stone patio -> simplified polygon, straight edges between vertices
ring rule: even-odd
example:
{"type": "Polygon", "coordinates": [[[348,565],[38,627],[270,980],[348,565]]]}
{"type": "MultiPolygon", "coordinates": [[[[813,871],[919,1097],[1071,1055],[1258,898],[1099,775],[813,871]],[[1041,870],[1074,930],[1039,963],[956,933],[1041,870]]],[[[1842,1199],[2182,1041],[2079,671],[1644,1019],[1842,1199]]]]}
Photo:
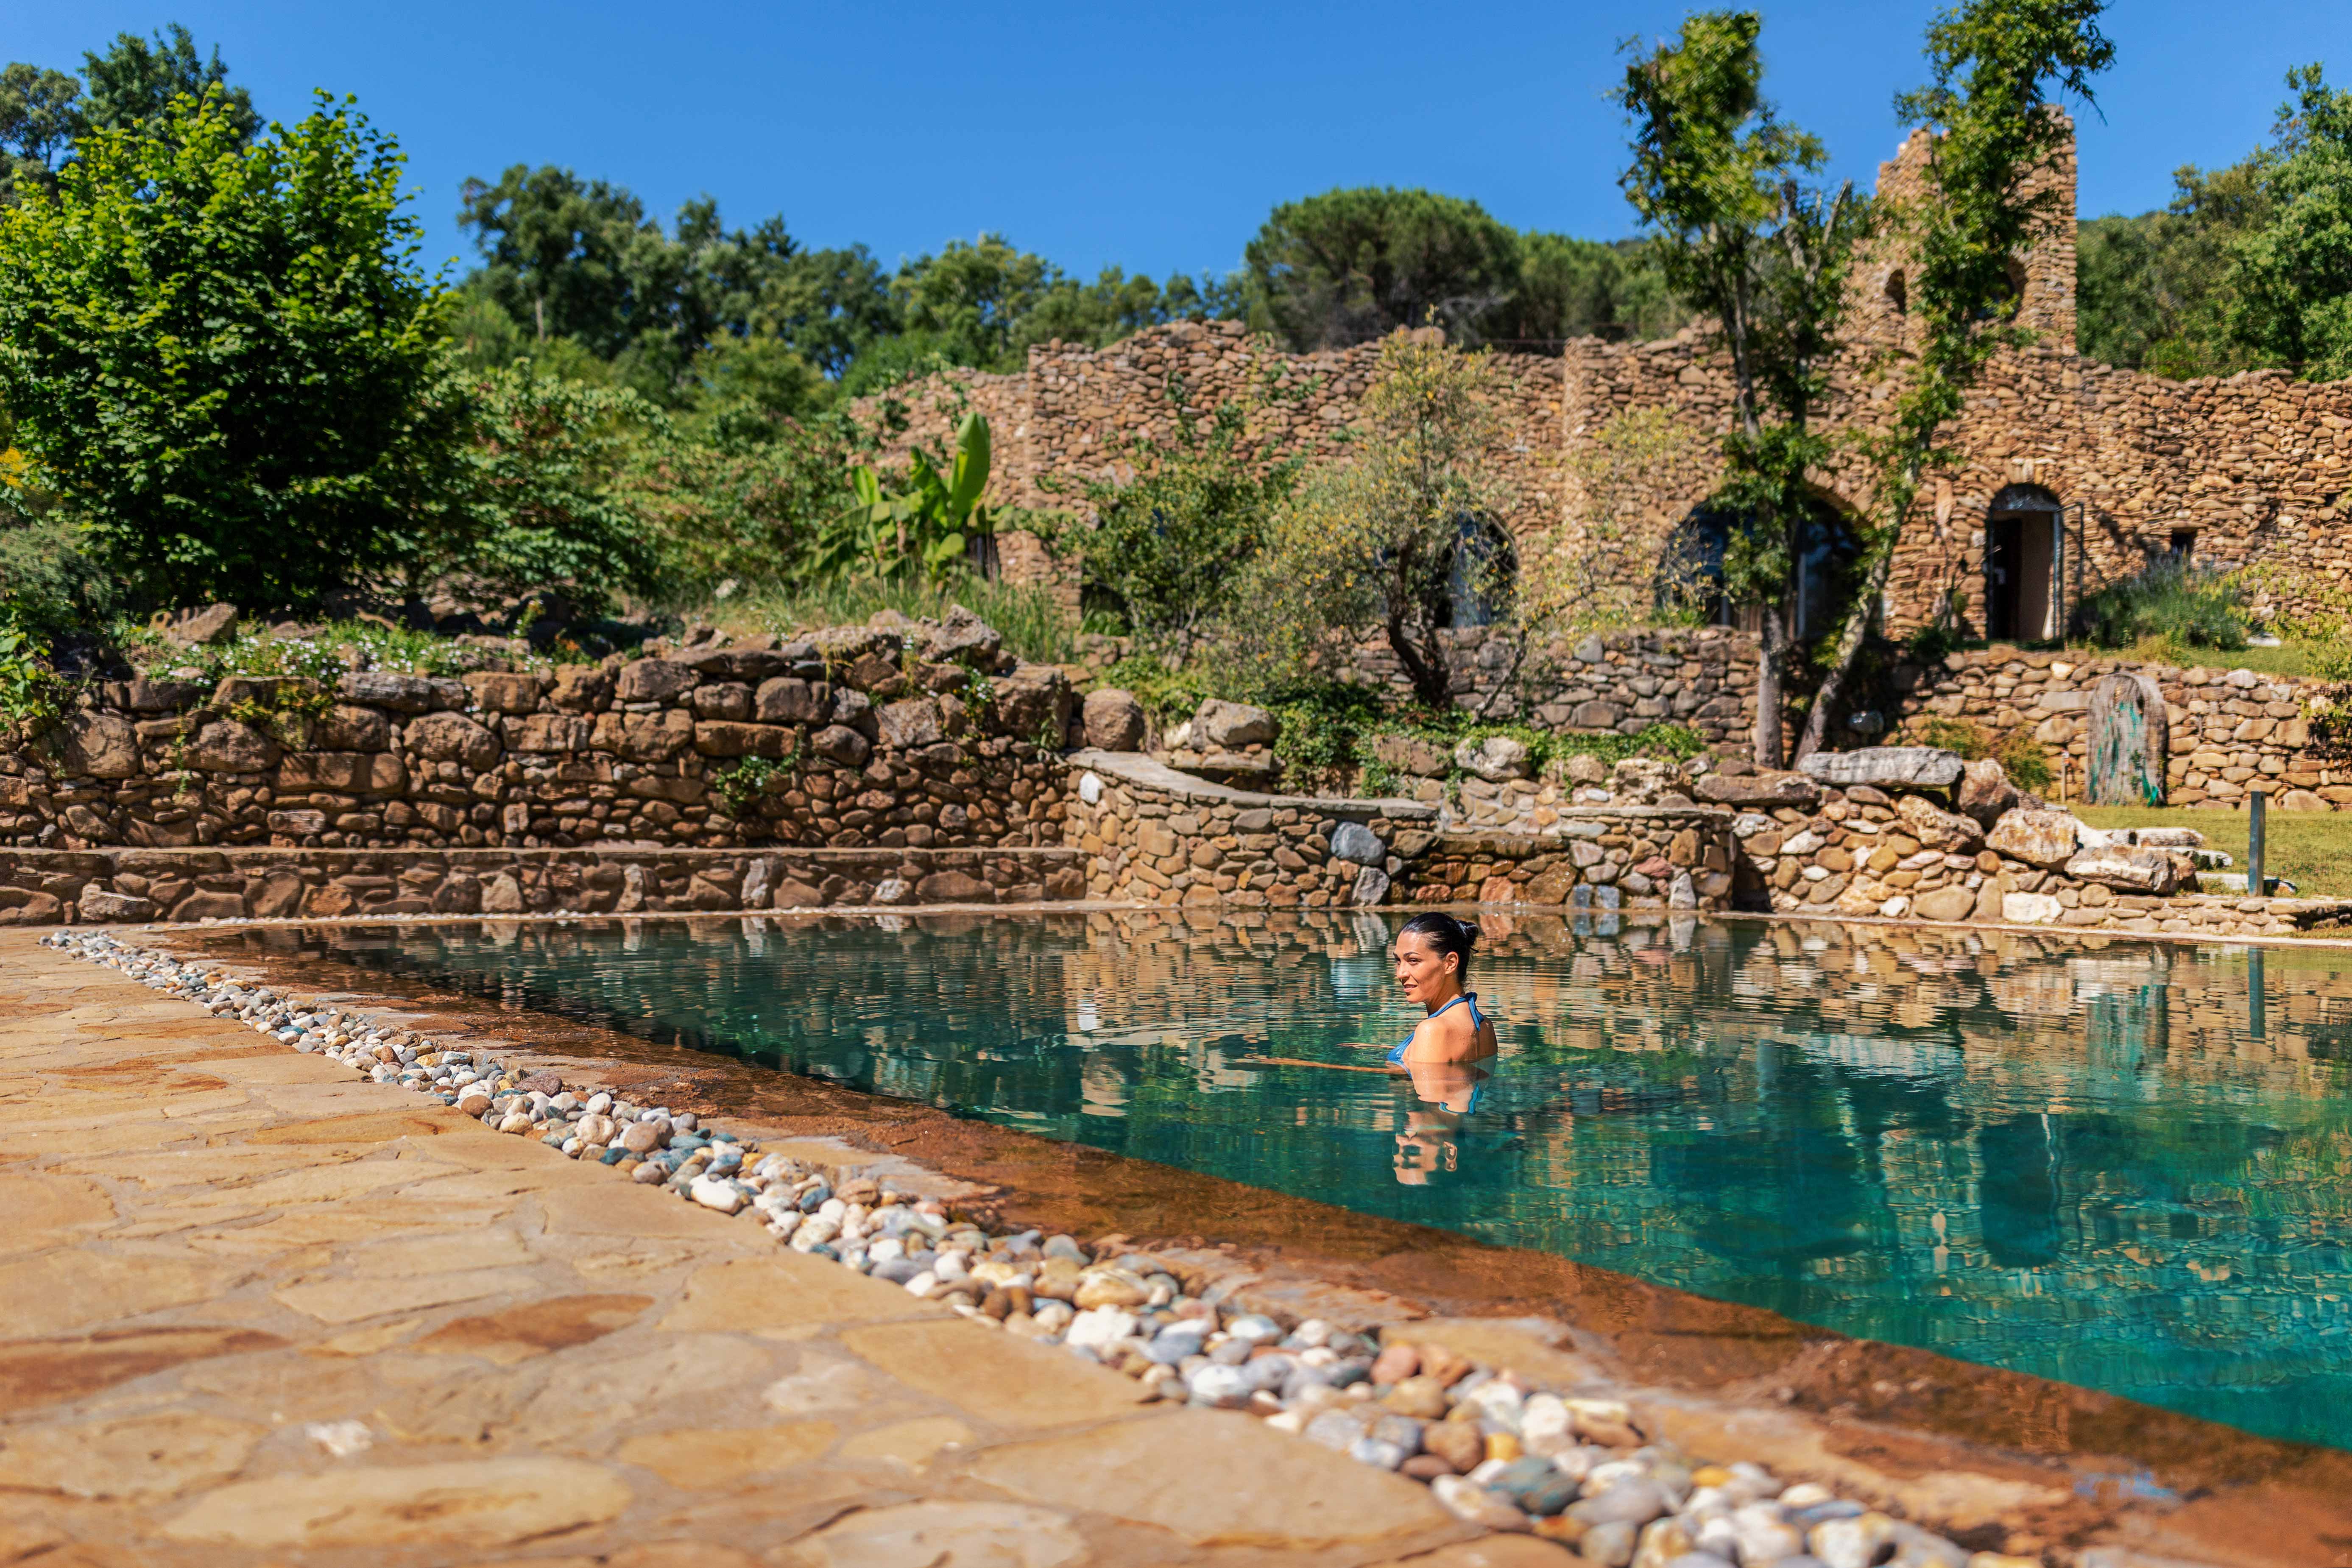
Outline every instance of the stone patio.
{"type": "Polygon", "coordinates": [[[0,934],[0,1094],[10,1136],[0,1157],[0,1296],[11,1308],[0,1373],[0,1563],[481,1563],[1043,1567],[1066,1564],[1419,1563],[1427,1568],[1523,1568],[1570,1559],[1529,1537],[1474,1539],[1418,1486],[1226,1414],[1139,1403],[1138,1385],[1105,1369],[973,1326],[899,1289],[775,1247],[756,1231],[489,1130],[47,949],[27,932],[0,934]]]}

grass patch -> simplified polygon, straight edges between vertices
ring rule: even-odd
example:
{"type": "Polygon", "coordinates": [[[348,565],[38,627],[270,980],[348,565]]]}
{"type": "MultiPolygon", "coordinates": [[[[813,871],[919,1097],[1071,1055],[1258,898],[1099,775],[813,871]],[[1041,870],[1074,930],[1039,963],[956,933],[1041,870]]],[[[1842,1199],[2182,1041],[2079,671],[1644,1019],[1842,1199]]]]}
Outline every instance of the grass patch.
{"type": "Polygon", "coordinates": [[[886,608],[914,618],[940,618],[960,603],[1003,636],[1006,647],[1023,658],[1040,663],[1069,663],[1075,658],[1076,621],[1046,588],[991,582],[967,575],[935,582],[926,579],[838,578],[782,587],[759,589],[701,606],[685,618],[708,622],[733,635],[772,632],[789,633],[864,624],[886,608]]]}
{"type": "MultiPolygon", "coordinates": [[[[2301,897],[2352,896],[2352,813],[2290,813],[2273,809],[2267,816],[2266,876],[2294,881],[2301,897]]],[[[2160,808],[2075,805],[2069,807],[2084,822],[2100,828],[2158,826],[2189,827],[2203,834],[2208,847],[2233,856],[2232,872],[2245,872],[2249,813],[2190,807],[2160,808]]]]}

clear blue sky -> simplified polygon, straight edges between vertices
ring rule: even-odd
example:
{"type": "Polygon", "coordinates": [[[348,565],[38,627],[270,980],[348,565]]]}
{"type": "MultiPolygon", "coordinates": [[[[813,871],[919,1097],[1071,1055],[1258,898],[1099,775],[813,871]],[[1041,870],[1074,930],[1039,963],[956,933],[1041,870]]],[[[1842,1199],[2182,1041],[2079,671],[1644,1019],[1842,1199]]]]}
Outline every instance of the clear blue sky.
{"type": "MultiPolygon", "coordinates": [[[[1606,100],[1621,37],[1670,30],[1686,7],[1654,4],[1261,4],[947,5],[923,1],[831,5],[411,0],[400,6],[266,0],[0,0],[0,55],[68,68],[115,33],[180,21],[223,55],[267,117],[295,117],[314,87],[350,94],[407,150],[431,258],[473,256],[453,221],[460,181],[520,162],[562,163],[631,186],[665,219],[682,200],[708,191],[732,224],[779,212],[804,244],[867,243],[887,263],[991,228],[1087,278],[1108,263],[1144,272],[1226,270],[1276,202],[1347,184],[1415,184],[1475,199],[1509,224],[1610,238],[1631,229],[1613,176],[1622,155],[1620,117],[1606,100]]],[[[2118,0],[2108,19],[2120,56],[2082,131],[2083,215],[2145,210],[2167,200],[2175,165],[2231,162],[2265,137],[2288,65],[2322,58],[2338,82],[2352,77],[2352,6],[2340,0],[2118,0]]],[[[1769,90],[1789,117],[1826,138],[1844,173],[1865,185],[1898,140],[1890,95],[1921,78],[1919,0],[1798,0],[1765,6],[1769,90]]]]}

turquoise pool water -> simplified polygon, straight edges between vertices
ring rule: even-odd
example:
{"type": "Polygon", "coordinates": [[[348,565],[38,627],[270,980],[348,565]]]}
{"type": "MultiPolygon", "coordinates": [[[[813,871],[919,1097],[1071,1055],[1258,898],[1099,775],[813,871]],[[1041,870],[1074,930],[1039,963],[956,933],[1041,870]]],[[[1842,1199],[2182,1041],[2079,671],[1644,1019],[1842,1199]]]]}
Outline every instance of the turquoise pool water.
{"type": "Polygon", "coordinates": [[[1372,1059],[1345,1041],[1393,1042],[1412,1026],[1381,954],[1391,923],[1370,916],[1285,925],[1080,915],[436,928],[315,935],[331,955],[1135,1156],[1583,1261],[1850,1332],[2084,1384],[2270,1435],[2352,1446],[2352,955],[2115,943],[2097,949],[1872,929],[1731,923],[1581,932],[1559,921],[1495,923],[1475,978],[1504,1045],[1493,1074],[1474,1084],[1335,1070],[1372,1059]]]}

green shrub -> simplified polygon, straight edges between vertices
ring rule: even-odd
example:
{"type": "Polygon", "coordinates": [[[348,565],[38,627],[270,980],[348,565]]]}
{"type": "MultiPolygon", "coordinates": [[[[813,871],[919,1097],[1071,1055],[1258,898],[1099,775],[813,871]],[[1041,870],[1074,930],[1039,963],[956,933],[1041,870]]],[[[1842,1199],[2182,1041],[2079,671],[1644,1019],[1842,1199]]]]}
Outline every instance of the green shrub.
{"type": "Polygon", "coordinates": [[[209,680],[236,676],[258,679],[292,678],[330,689],[346,669],[357,668],[447,678],[478,668],[494,658],[508,665],[515,662],[511,654],[494,653],[433,634],[362,621],[332,622],[300,637],[281,637],[264,629],[246,629],[221,645],[187,648],[167,642],[152,627],[118,624],[113,639],[128,662],[149,675],[178,668],[194,668],[209,680]]]}
{"type": "Polygon", "coordinates": [[[914,618],[940,618],[955,605],[961,605],[1003,636],[1006,647],[1023,658],[1042,663],[1068,663],[1076,657],[1073,617],[1047,587],[988,581],[964,573],[934,581],[913,577],[847,576],[760,590],[708,605],[701,613],[718,624],[788,632],[863,624],[886,608],[914,618]]]}
{"type": "Polygon", "coordinates": [[[1990,757],[2000,762],[2008,779],[2017,788],[2036,794],[2046,792],[2055,782],[2055,771],[2046,747],[2024,730],[2011,730],[1995,737],[1969,721],[1933,715],[1918,723],[1912,731],[1916,743],[1951,751],[1969,762],[1990,757]]]}
{"type": "Polygon", "coordinates": [[[50,667],[48,644],[42,637],[0,612],[0,739],[19,742],[37,739],[58,721],[70,695],[70,688],[50,667]]]}
{"type": "Polygon", "coordinates": [[[2139,572],[2084,598],[2079,613],[2086,635],[2096,647],[2111,649],[2129,648],[2156,637],[2175,647],[2207,647],[2228,650],[2245,647],[2248,632],[2243,590],[2235,575],[2200,568],[2190,563],[2168,556],[2156,559],[2139,572]]]}
{"type": "Polygon", "coordinates": [[[91,551],[82,528],[53,515],[16,523],[0,522],[0,616],[25,628],[36,628],[49,634],[102,624],[119,605],[120,583],[91,551]]]}

